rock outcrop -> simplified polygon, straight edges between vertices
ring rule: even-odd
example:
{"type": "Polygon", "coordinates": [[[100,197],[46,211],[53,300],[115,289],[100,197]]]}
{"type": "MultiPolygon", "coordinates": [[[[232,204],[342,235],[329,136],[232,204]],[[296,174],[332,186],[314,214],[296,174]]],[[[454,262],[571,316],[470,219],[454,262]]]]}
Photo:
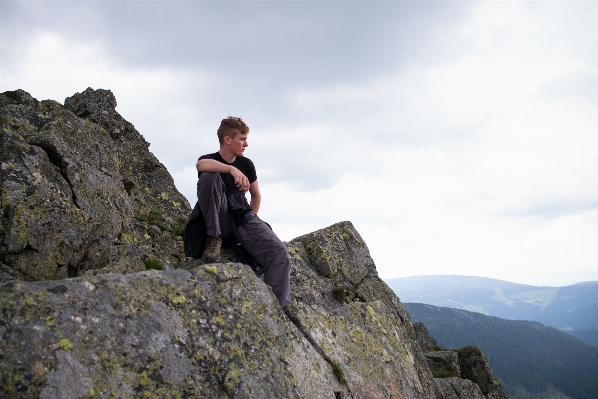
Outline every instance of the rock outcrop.
{"type": "Polygon", "coordinates": [[[342,222],[295,239],[287,244],[291,261],[292,302],[283,311],[268,286],[245,265],[233,262],[210,264],[184,258],[179,234],[190,209],[165,169],[148,150],[148,145],[134,128],[115,112],[115,98],[109,91],[89,89],[66,100],[65,106],[49,100],[39,102],[21,90],[0,95],[2,131],[2,192],[1,237],[0,334],[4,346],[0,354],[0,395],[17,398],[173,397],[202,398],[497,398],[482,354],[468,349],[434,357],[429,352],[439,349],[423,329],[412,324],[398,297],[378,276],[365,242],[350,222],[342,222]],[[444,378],[434,378],[442,367],[453,370],[444,378]]]}
{"type": "Polygon", "coordinates": [[[0,216],[0,281],[19,279],[29,281],[60,279],[95,273],[99,270],[126,273],[155,268],[167,269],[181,267],[186,262],[180,237],[190,210],[188,202],[176,189],[169,173],[148,149],[149,145],[137,131],[115,111],[116,100],[110,90],[87,90],[66,99],[64,106],[53,100],[38,101],[22,90],[0,93],[0,136],[1,188],[2,204],[0,216]]]}
{"type": "Polygon", "coordinates": [[[485,399],[508,399],[499,383],[494,377],[487,358],[478,347],[469,346],[453,350],[442,349],[433,338],[429,337],[426,327],[421,323],[415,323],[415,328],[417,337],[429,367],[433,375],[440,394],[439,399],[474,398],[485,399]]]}
{"type": "Polygon", "coordinates": [[[413,328],[398,299],[378,277],[364,242],[349,222],[343,222],[289,242],[293,268],[293,302],[283,312],[269,288],[245,265],[233,263],[206,265],[191,260],[185,270],[147,271],[125,275],[106,274],[55,281],[29,282],[13,281],[0,285],[0,307],[3,312],[0,331],[5,347],[0,358],[1,384],[5,393],[15,397],[103,397],[113,393],[118,397],[175,397],[370,398],[437,398],[437,389],[422,352],[413,336],[413,328]]]}
{"type": "Polygon", "coordinates": [[[289,317],[330,364],[341,370],[348,390],[354,398],[383,398],[388,397],[429,398],[435,397],[435,388],[429,371],[425,366],[425,361],[418,346],[410,319],[393,291],[378,277],[375,266],[364,241],[350,223],[343,222],[295,239],[288,244],[293,269],[292,288],[294,299],[287,310],[289,317]]]}
{"type": "Polygon", "coordinates": [[[214,398],[235,397],[256,398],[334,397],[333,390],[343,391],[330,367],[286,317],[264,284],[246,267],[240,264],[202,265],[191,270],[149,271],[125,275],[106,274],[93,277],[31,283],[10,281],[1,287],[4,325],[0,329],[5,347],[0,360],[3,392],[10,397],[72,398],[89,397],[173,397],[214,398]]]}

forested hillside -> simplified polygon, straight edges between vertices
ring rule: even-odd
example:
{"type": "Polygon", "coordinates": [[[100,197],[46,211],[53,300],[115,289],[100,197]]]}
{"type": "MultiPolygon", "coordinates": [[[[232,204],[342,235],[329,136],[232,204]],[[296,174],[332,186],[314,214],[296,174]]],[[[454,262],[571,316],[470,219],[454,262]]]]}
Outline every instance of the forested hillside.
{"type": "Polygon", "coordinates": [[[415,303],[402,303],[414,322],[423,322],[427,328],[431,337],[435,338],[442,347],[449,348],[456,348],[468,345],[479,346],[490,361],[491,367],[508,395],[514,399],[527,397],[520,394],[523,390],[538,394],[545,393],[552,387],[574,399],[593,399],[598,397],[598,349],[591,346],[568,334],[536,322],[507,320],[458,309],[447,308],[415,303]]]}
{"type": "Polygon", "coordinates": [[[439,275],[437,276],[418,276],[385,280],[386,282],[404,302],[421,303],[467,310],[510,320],[532,320],[557,328],[578,338],[591,345],[598,347],[598,282],[594,281],[584,282],[562,287],[551,287],[533,286],[480,277],[452,275],[439,275]]]}
{"type": "Polygon", "coordinates": [[[593,329],[586,329],[569,331],[570,334],[587,343],[593,346],[598,347],[598,327],[593,329]]]}

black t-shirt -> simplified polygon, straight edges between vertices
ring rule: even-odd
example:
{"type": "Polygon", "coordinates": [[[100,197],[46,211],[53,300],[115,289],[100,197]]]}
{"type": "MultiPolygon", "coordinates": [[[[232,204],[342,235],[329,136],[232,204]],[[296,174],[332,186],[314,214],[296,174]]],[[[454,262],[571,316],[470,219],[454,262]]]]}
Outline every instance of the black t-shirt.
{"type": "MultiPolygon", "coordinates": [[[[232,165],[244,174],[248,179],[250,184],[257,180],[257,176],[254,164],[250,159],[243,156],[237,156],[233,163],[227,163],[217,151],[216,153],[208,154],[202,156],[197,160],[206,159],[213,159],[218,161],[227,165],[232,165]]],[[[236,189],[237,188],[235,184],[234,179],[230,173],[222,173],[221,176],[228,192],[236,189]]],[[[203,172],[198,172],[198,179],[201,174],[203,172]]]]}

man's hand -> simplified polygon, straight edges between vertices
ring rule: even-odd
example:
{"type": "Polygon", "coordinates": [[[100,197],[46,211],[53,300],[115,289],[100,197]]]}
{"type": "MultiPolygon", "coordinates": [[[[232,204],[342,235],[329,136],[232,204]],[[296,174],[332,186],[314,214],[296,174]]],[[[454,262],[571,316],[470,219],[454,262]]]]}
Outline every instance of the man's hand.
{"type": "Polygon", "coordinates": [[[244,193],[248,191],[250,186],[250,184],[247,177],[235,167],[231,166],[231,170],[230,173],[233,177],[236,185],[238,189],[244,193]]]}

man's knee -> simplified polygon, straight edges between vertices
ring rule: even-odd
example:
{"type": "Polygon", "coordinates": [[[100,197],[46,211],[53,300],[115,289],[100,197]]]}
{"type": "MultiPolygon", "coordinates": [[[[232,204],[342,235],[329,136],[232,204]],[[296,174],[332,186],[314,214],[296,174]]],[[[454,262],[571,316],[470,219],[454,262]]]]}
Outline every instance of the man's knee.
{"type": "Polygon", "coordinates": [[[287,273],[290,269],[290,261],[287,247],[281,241],[277,241],[279,242],[271,248],[272,258],[272,264],[274,264],[276,269],[280,272],[287,273]]]}
{"type": "Polygon", "coordinates": [[[277,249],[280,257],[284,261],[287,266],[290,264],[289,257],[288,248],[281,241],[277,249]]]}
{"type": "Polygon", "coordinates": [[[219,176],[219,173],[213,172],[202,172],[198,180],[198,186],[201,185],[213,185],[217,180],[219,176]]]}
{"type": "Polygon", "coordinates": [[[265,236],[266,238],[268,249],[274,255],[278,261],[286,260],[288,264],[288,249],[286,245],[277,237],[271,229],[266,223],[262,222],[264,224],[265,236]]]}
{"type": "MultiPolygon", "coordinates": [[[[226,190],[224,183],[219,173],[211,172],[203,172],[199,178],[197,184],[197,192],[198,198],[211,197],[216,193],[219,197],[223,197],[226,190]]],[[[202,202],[200,198],[200,207],[202,202]]]]}

